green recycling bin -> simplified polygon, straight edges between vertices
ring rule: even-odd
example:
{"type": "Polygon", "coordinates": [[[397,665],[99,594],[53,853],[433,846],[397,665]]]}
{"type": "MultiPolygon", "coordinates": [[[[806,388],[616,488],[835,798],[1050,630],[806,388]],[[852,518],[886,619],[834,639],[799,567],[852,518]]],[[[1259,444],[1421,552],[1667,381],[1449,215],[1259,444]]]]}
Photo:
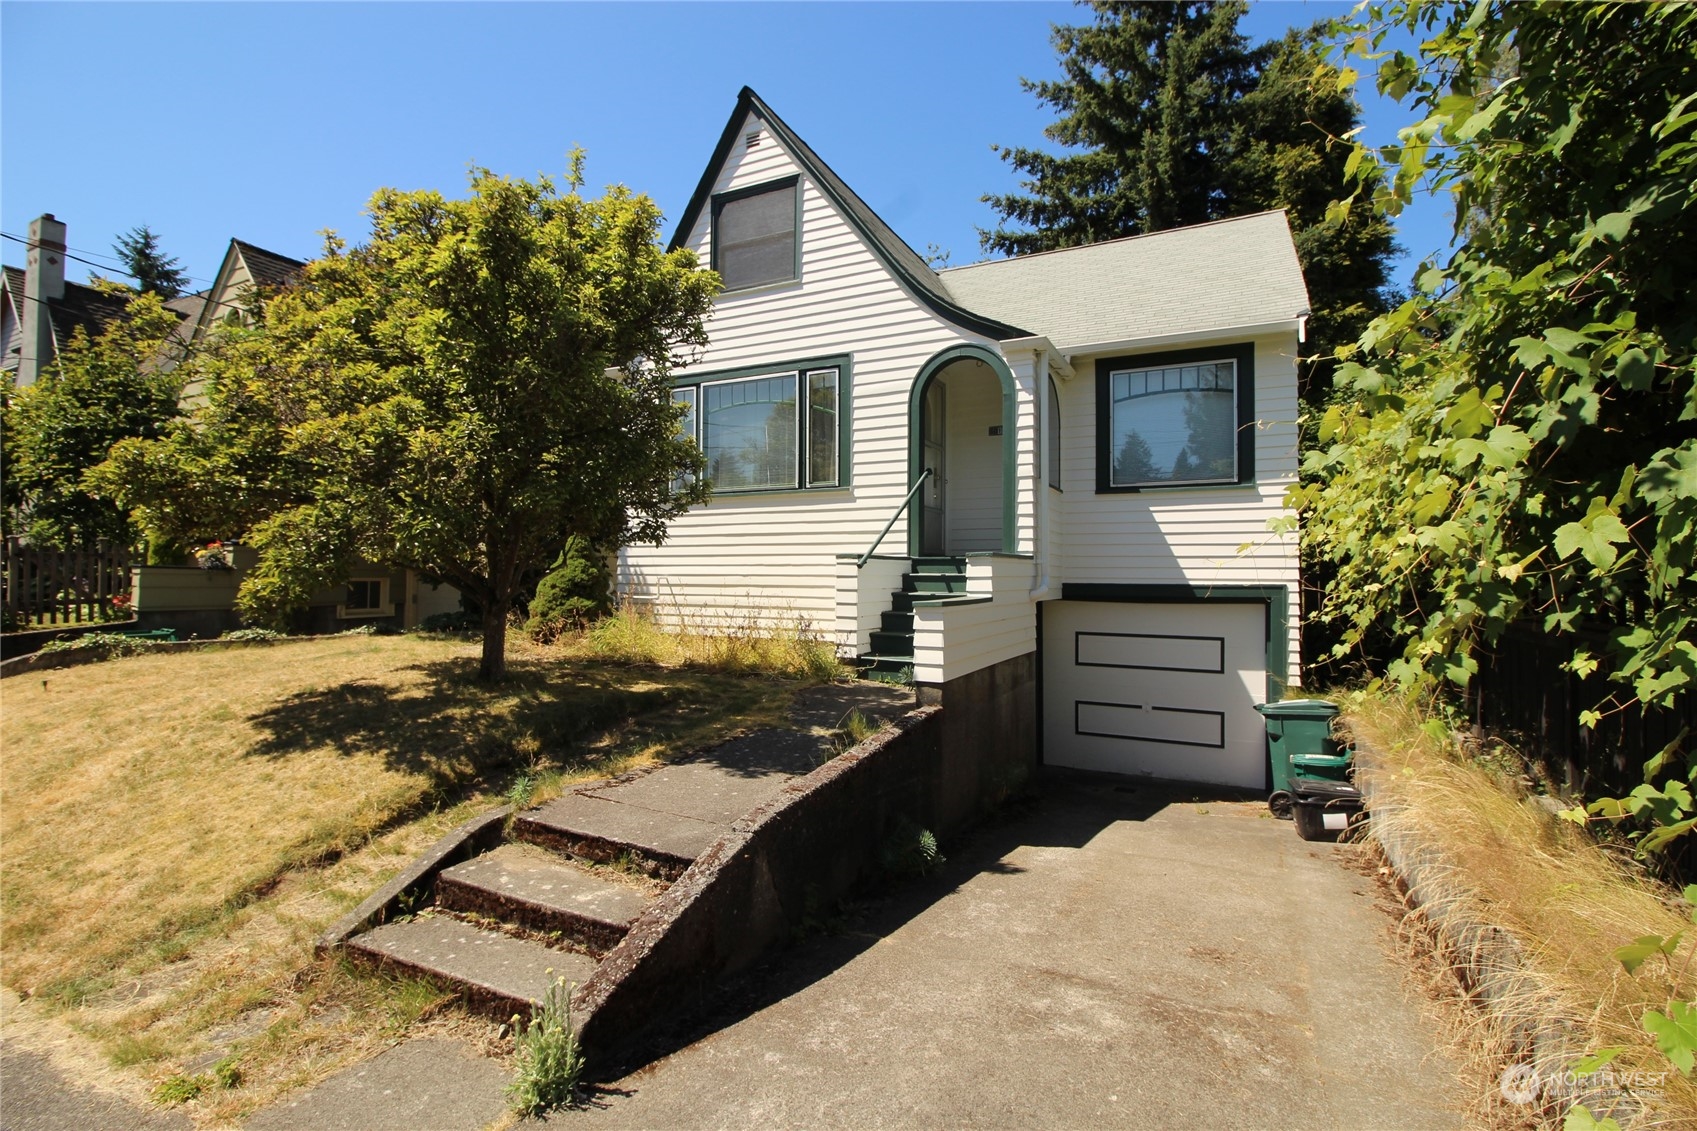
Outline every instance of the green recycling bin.
{"type": "Polygon", "coordinates": [[[1331,736],[1331,723],[1340,710],[1334,703],[1315,699],[1297,699],[1255,705],[1255,709],[1263,715],[1268,733],[1273,788],[1268,800],[1269,810],[1282,819],[1292,816],[1294,782],[1298,777],[1344,782],[1351,762],[1351,752],[1341,750],[1331,736]]]}

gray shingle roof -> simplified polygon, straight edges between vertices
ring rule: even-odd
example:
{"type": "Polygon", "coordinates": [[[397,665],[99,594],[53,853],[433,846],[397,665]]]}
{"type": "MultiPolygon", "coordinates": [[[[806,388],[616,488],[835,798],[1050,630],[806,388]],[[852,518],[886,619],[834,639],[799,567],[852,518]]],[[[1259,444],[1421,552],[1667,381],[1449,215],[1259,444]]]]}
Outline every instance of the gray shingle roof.
{"type": "Polygon", "coordinates": [[[255,282],[263,286],[282,286],[295,282],[305,265],[304,261],[274,253],[236,238],[232,243],[238,248],[255,282]]]}
{"type": "Polygon", "coordinates": [[[1028,327],[1065,352],[1091,345],[1262,325],[1289,320],[1308,310],[1309,302],[1284,211],[1275,211],[1096,244],[949,269],[941,273],[941,281],[961,305],[989,317],[1028,327]]]}

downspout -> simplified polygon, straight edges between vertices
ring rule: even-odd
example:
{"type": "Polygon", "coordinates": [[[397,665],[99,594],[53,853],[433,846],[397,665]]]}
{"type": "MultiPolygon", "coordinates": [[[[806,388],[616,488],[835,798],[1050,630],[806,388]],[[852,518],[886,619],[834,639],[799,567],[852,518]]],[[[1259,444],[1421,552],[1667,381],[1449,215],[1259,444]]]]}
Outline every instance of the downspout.
{"type": "Polygon", "coordinates": [[[1049,556],[1047,542],[1050,527],[1048,489],[1046,482],[1046,470],[1051,454],[1046,450],[1049,439],[1049,350],[1037,349],[1034,353],[1037,441],[1034,445],[1034,539],[1033,543],[1035,583],[1027,598],[1034,602],[1047,598],[1050,590],[1049,556]]]}

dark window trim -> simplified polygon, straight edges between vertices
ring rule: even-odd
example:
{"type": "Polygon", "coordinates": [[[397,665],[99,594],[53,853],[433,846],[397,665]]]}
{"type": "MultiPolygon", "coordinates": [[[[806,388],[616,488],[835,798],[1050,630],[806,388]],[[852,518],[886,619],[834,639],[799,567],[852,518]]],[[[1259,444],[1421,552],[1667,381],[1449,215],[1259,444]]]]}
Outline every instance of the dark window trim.
{"type": "Polygon", "coordinates": [[[800,421],[797,431],[798,479],[805,481],[808,464],[808,414],[806,410],[806,373],[831,368],[838,370],[838,478],[836,483],[790,487],[768,487],[714,490],[715,498],[741,497],[749,495],[806,494],[846,490],[852,485],[851,470],[852,404],[853,376],[852,355],[847,353],[690,374],[673,379],[673,388],[696,388],[696,443],[700,445],[705,419],[705,407],[700,385],[716,382],[791,374],[797,375],[797,398],[800,421]]]}
{"type": "Polygon", "coordinates": [[[1236,486],[1254,482],[1255,411],[1254,342],[1240,342],[1211,347],[1128,355],[1099,359],[1096,364],[1096,493],[1130,493],[1213,486],[1236,486]],[[1112,484],[1112,425],[1111,374],[1117,370],[1155,368],[1230,359],[1236,364],[1236,476],[1230,481],[1192,481],[1124,486],[1112,484]]]}
{"type": "Polygon", "coordinates": [[[711,268],[717,272],[720,266],[719,246],[720,214],[725,204],[779,190],[786,187],[795,189],[794,253],[791,276],[784,279],[772,279],[739,287],[726,287],[720,294],[734,294],[798,282],[801,276],[802,225],[803,192],[800,187],[800,174],[792,174],[787,176],[745,187],[714,194],[711,200],[711,268]]]}

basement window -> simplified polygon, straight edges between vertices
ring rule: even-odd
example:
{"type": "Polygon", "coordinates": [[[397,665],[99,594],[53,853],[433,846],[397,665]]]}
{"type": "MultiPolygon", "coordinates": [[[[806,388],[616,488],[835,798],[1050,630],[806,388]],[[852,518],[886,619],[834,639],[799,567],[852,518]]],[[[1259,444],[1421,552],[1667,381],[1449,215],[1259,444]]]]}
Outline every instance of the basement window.
{"type": "Polygon", "coordinates": [[[735,291],[799,279],[799,178],[793,175],[783,180],[716,195],[712,204],[712,268],[722,277],[725,291],[735,291]]]}
{"type": "Polygon", "coordinates": [[[389,616],[393,614],[389,598],[389,578],[351,578],[346,584],[346,597],[338,607],[337,616],[342,619],[389,616]]]}

